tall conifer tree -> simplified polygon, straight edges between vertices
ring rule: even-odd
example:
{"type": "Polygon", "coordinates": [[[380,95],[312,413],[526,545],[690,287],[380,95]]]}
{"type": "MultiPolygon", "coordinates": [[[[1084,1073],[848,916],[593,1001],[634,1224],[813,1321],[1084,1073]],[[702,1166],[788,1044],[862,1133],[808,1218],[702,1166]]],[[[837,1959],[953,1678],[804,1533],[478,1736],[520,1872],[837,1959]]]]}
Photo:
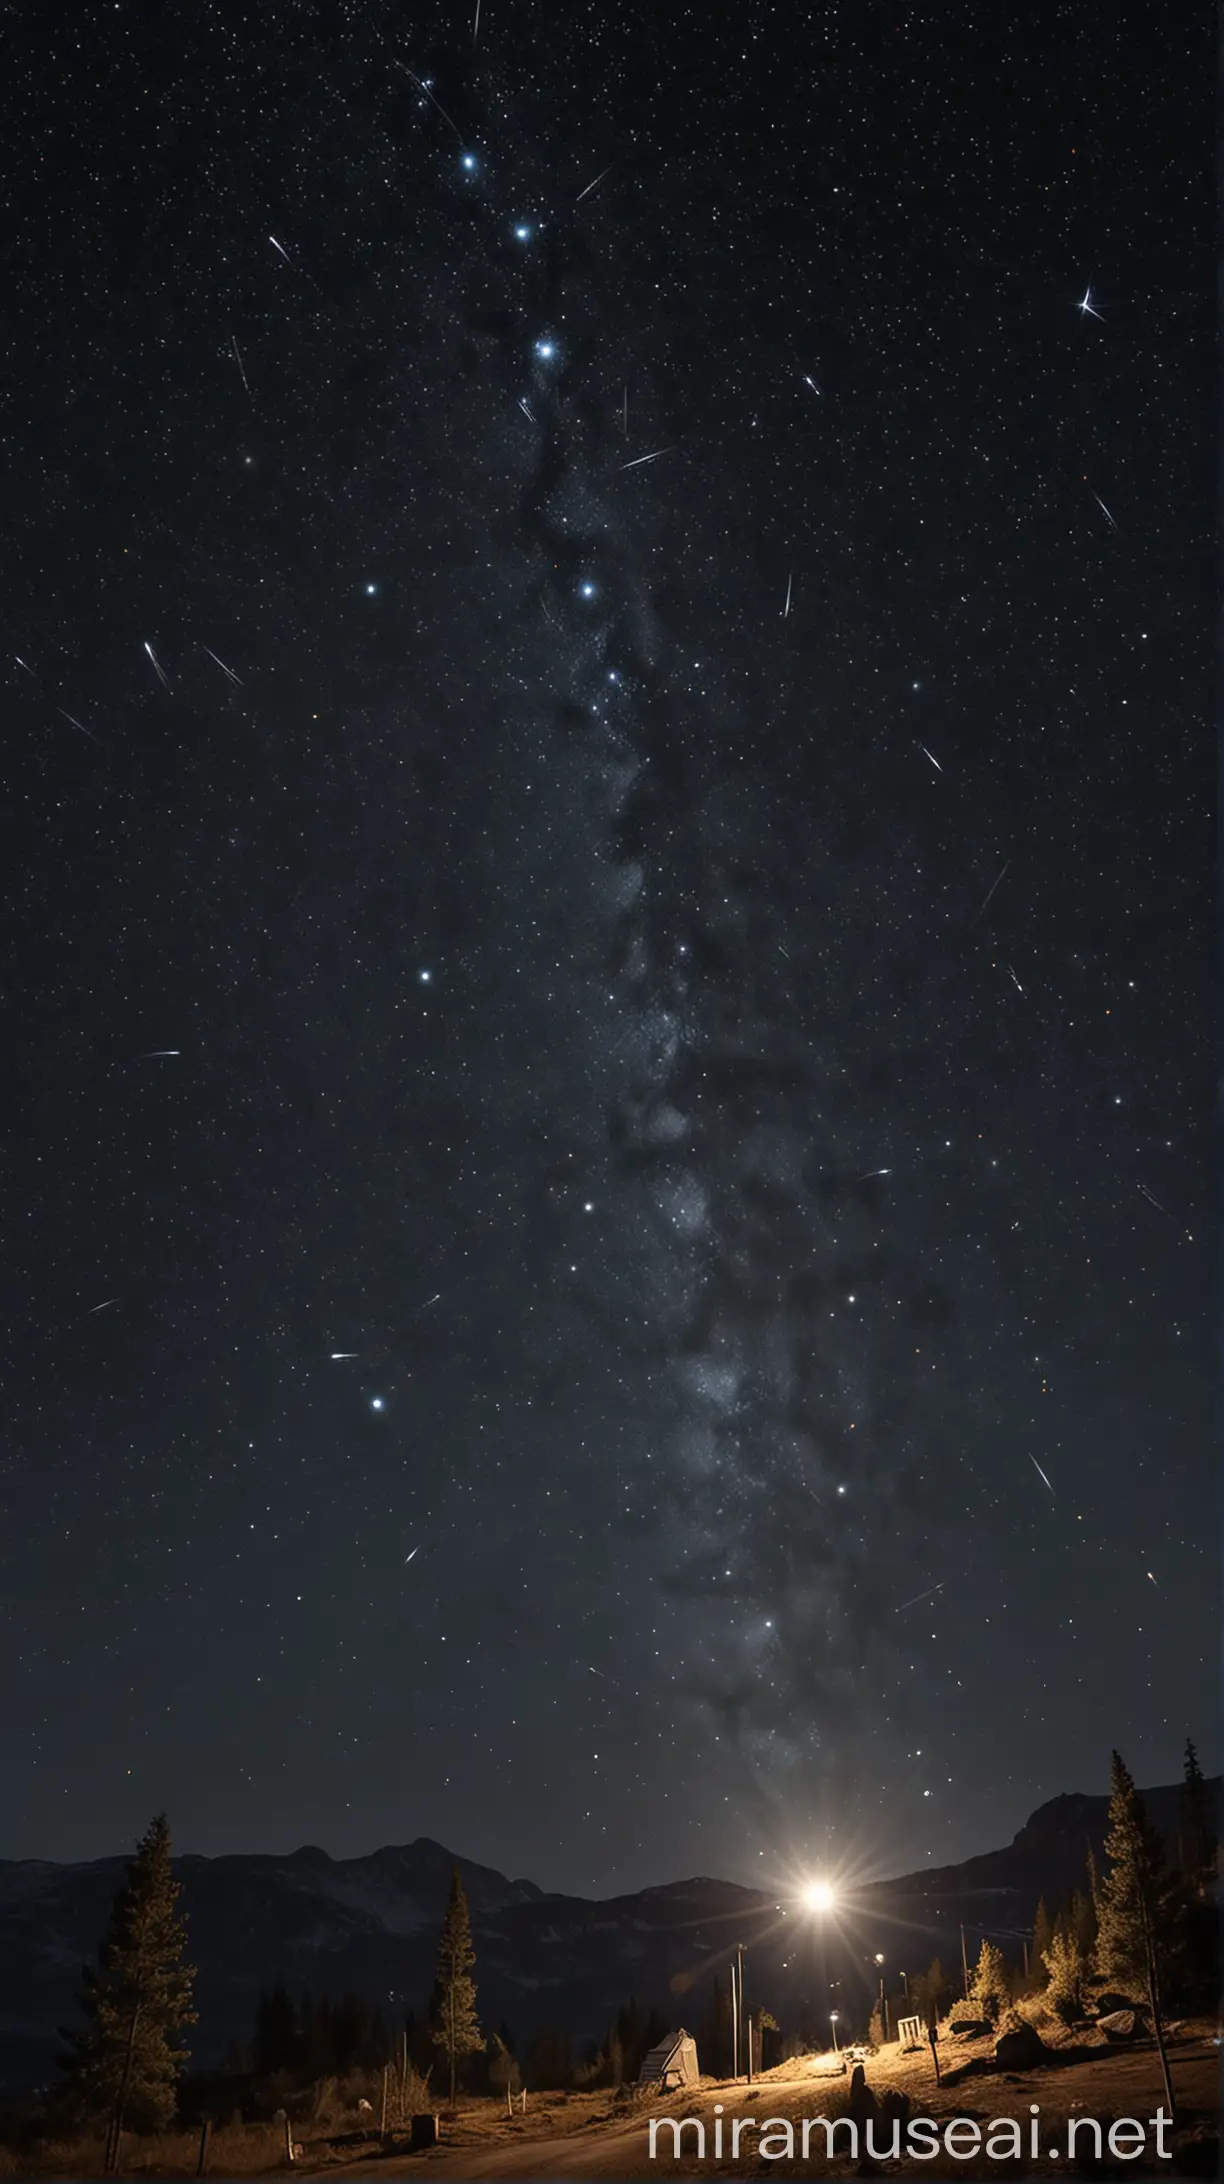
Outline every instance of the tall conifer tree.
{"type": "Polygon", "coordinates": [[[68,2033],[69,2098],[80,2114],[94,2120],[107,2119],[115,2136],[126,2127],[151,2130],[165,2127],[175,2115],[178,2077],[188,2052],[177,2043],[183,2028],[197,2021],[191,2002],[195,1971],[185,1963],[186,1928],[176,1909],[180,1890],[172,1876],[170,1831],[165,1815],[156,1817],[141,1840],[124,1885],[115,1899],[109,1925],[99,1945],[97,1966],[86,1967],[81,2005],[88,2022],[84,2030],[68,2033]]]}
{"type": "Polygon", "coordinates": [[[475,2010],[475,1985],[471,1975],[475,1961],[468,1906],[457,1867],[453,1874],[448,1904],[439,1939],[434,2006],[433,2040],[441,2050],[448,2066],[450,2104],[454,2106],[457,2067],[463,2056],[480,2051],[485,2044],[475,2010]]]}

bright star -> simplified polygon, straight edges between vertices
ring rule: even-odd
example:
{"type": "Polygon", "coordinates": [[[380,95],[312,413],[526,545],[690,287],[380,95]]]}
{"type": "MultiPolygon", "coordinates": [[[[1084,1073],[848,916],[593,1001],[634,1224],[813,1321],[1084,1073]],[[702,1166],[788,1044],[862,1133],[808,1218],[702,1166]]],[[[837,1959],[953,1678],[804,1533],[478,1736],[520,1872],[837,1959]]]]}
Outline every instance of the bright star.
{"type": "Polygon", "coordinates": [[[376,1396],[371,1399],[370,1406],[372,1410],[381,1412],[385,1406],[383,1398],[376,1396]]]}
{"type": "Polygon", "coordinates": [[[530,239],[532,231],[527,225],[517,225],[514,230],[515,237],[520,241],[525,241],[530,239]]]}
{"type": "Polygon", "coordinates": [[[375,582],[368,582],[365,587],[366,596],[376,596],[378,587],[375,582]]]}
{"type": "Polygon", "coordinates": [[[472,171],[476,168],[477,162],[474,154],[469,153],[465,153],[462,158],[462,164],[465,170],[472,171]]]}
{"type": "Polygon", "coordinates": [[[595,587],[593,583],[585,582],[581,588],[582,596],[589,599],[595,596],[595,587]]]}
{"type": "Polygon", "coordinates": [[[536,353],[542,360],[549,361],[555,356],[555,345],[550,341],[545,340],[536,344],[536,353]]]}

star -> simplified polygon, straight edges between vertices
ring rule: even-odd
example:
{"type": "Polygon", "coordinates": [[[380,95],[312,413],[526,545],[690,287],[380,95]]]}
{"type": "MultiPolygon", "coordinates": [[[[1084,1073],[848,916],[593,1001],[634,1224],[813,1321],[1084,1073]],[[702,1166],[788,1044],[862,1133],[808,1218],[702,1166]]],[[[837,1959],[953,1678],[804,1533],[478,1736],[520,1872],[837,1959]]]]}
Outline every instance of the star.
{"type": "Polygon", "coordinates": [[[380,1396],[376,1396],[370,1399],[370,1408],[377,1412],[383,1411],[385,1407],[385,1400],[380,1396]]]}
{"type": "Polygon", "coordinates": [[[553,359],[556,352],[554,343],[548,340],[542,340],[536,344],[536,355],[544,361],[549,361],[553,359]]]}

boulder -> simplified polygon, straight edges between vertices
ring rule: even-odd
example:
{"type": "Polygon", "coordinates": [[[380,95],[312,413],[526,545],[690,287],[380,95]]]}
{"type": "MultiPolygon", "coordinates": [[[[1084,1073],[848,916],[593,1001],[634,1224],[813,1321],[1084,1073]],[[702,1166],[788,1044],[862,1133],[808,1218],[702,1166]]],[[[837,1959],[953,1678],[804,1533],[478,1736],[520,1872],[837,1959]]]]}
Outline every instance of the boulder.
{"type": "Polygon", "coordinates": [[[1020,2021],[1004,2032],[998,2034],[995,2041],[995,2061],[998,2066],[1008,2069],[1035,2067],[1051,2053],[1035,2027],[1026,2021],[1020,2021]]]}
{"type": "Polygon", "coordinates": [[[1109,2041],[1124,2042],[1143,2035],[1147,2029],[1146,2020],[1141,2012],[1132,2007],[1124,2007],[1098,2018],[1098,2028],[1104,2032],[1109,2041]]]}
{"type": "Polygon", "coordinates": [[[959,2038],[975,2038],[989,2035],[993,2029],[988,2020],[983,2020],[962,2018],[951,2022],[951,2032],[959,2038]]]}
{"type": "Polygon", "coordinates": [[[997,2038],[995,2049],[995,2061],[1003,2069],[1022,2070],[1038,2066],[1050,2053],[1033,2025],[1023,2024],[997,2038]]]}
{"type": "Polygon", "coordinates": [[[1092,1999],[1098,2018],[1107,2014],[1122,2010],[1131,2010],[1136,2006],[1133,1997],[1111,1991],[1097,1993],[1092,1999]]]}
{"type": "Polygon", "coordinates": [[[418,2113],[411,2116],[410,2133],[410,2151],[417,2151],[437,2144],[439,2139],[438,2118],[437,2113],[418,2113]]]}

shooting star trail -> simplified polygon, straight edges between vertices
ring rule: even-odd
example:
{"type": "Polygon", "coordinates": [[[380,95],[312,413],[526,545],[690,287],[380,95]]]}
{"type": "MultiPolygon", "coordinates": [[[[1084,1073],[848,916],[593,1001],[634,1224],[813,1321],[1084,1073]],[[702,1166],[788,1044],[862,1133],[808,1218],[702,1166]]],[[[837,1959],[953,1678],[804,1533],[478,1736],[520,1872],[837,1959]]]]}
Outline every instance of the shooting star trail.
{"type": "Polygon", "coordinates": [[[137,1057],[137,1059],[170,1058],[179,1058],[182,1050],[150,1050],[137,1057]]]}
{"type": "Polygon", "coordinates": [[[32,679],[39,680],[37,673],[19,656],[13,655],[17,665],[23,669],[32,679]]]}
{"type": "Polygon", "coordinates": [[[674,450],[675,443],[672,445],[635,458],[617,467],[622,471],[648,463],[658,459],[663,455],[674,450]]]}
{"type": "Polygon", "coordinates": [[[412,1549],[405,1559],[405,1567],[416,1556],[419,1551],[419,1546],[412,1549]]]}
{"type": "Polygon", "coordinates": [[[933,755],[926,746],[920,743],[918,747],[922,750],[923,754],[927,756],[931,764],[942,774],[944,770],[941,764],[933,755]]]}
{"type": "Polygon", "coordinates": [[[112,1298],[92,1308],[83,1316],[88,1317],[93,1316],[117,1304],[120,1300],[117,1298],[112,1298]]]}
{"type": "Polygon", "coordinates": [[[1035,1458],[1030,1455],[1030,1460],[1033,1464],[1043,1482],[1053,1497],[1055,1492],[1050,1481],[1042,1468],[1035,1458]]]}
{"type": "Polygon", "coordinates": [[[1022,985],[1012,967],[1008,965],[1005,967],[1007,971],[1018,991],[1023,994],[1025,990],[1022,985]]]}
{"type": "Polygon", "coordinates": [[[892,1612],[899,1613],[912,1606],[936,1594],[944,1589],[947,1581],[941,1581],[927,1590],[899,1605],[892,1612]]]}
{"type": "Polygon", "coordinates": [[[1103,323],[1103,316],[1094,306],[1091,301],[1091,289],[1090,285],[1085,288],[1085,294],[1078,307],[1082,315],[1092,315],[1103,323]]]}
{"type": "Polygon", "coordinates": [[[865,1180],[888,1176],[892,1173],[891,1168],[882,1168],[875,1171],[868,1171],[855,1179],[858,1180],[865,1180]]]}
{"type": "Polygon", "coordinates": [[[1119,528],[1116,520],[1104,503],[1091,487],[1090,493],[1106,517],[1111,527],[1115,530],[1119,528]]]}
{"type": "Polygon", "coordinates": [[[442,1293],[436,1293],[434,1296],[424,1302],[421,1306],[417,1308],[418,1312],[422,1312],[437,1304],[441,1299],[442,1293]]]}
{"type": "Polygon", "coordinates": [[[242,679],[230,668],[206,644],[201,647],[206,653],[229,679],[235,685],[242,687],[242,679]]]}
{"type": "Polygon", "coordinates": [[[525,398],[520,397],[518,404],[523,413],[533,425],[537,422],[525,398]]]}
{"type": "Polygon", "coordinates": [[[583,189],[574,203],[580,203],[588,195],[592,193],[607,176],[612,172],[615,161],[607,167],[589,184],[583,189]]]}
{"type": "Polygon", "coordinates": [[[473,28],[473,44],[475,45],[478,39],[481,9],[481,0],[476,0],[473,28]]]}
{"type": "Polygon", "coordinates": [[[268,239],[289,266],[293,269],[293,261],[285,248],[274,235],[269,235],[268,239]]]}
{"type": "Polygon", "coordinates": [[[239,370],[245,390],[250,397],[251,392],[238,346],[235,336],[231,336],[232,352],[239,370]]]}
{"type": "Polygon", "coordinates": [[[159,662],[152,646],[149,642],[145,641],[143,647],[161,684],[169,692],[171,688],[169,680],[159,662]]]}
{"type": "Polygon", "coordinates": [[[978,913],[978,917],[982,916],[1010,867],[1010,863],[1014,860],[1008,859],[1005,863],[992,885],[983,901],[978,913]]]}
{"type": "Polygon", "coordinates": [[[588,1672],[600,1679],[598,1680],[608,1680],[604,1674],[588,1664],[588,1672]]]}
{"type": "Polygon", "coordinates": [[[421,79],[403,62],[397,58],[394,62],[410,79],[435,108],[453,131],[462,144],[462,135],[452,118],[436,97],[428,84],[421,79]]]}
{"type": "Polygon", "coordinates": [[[99,743],[100,739],[94,732],[61,707],[56,710],[62,718],[90,740],[99,743]]]}
{"type": "Polygon", "coordinates": [[[786,598],[781,618],[785,619],[789,617],[791,607],[793,583],[793,577],[788,575],[788,580],[786,598]]]}
{"type": "Polygon", "coordinates": [[[1149,1570],[1145,1572],[1145,1574],[1148,1580],[1158,1587],[1156,1589],[1161,1589],[1152,1572],[1149,1570]]]}
{"type": "Polygon", "coordinates": [[[1139,1182],[1136,1187],[1155,1208],[1168,1218],[1172,1218],[1167,1211],[1154,1196],[1145,1184],[1139,1182]]]}
{"type": "Polygon", "coordinates": [[[339,1352],[335,1353],[330,1353],[330,1361],[338,1361],[356,1357],[358,1353],[339,1352]]]}
{"type": "Polygon", "coordinates": [[[811,377],[807,375],[803,375],[803,383],[815,394],[819,397],[822,397],[822,392],[811,377]]]}

